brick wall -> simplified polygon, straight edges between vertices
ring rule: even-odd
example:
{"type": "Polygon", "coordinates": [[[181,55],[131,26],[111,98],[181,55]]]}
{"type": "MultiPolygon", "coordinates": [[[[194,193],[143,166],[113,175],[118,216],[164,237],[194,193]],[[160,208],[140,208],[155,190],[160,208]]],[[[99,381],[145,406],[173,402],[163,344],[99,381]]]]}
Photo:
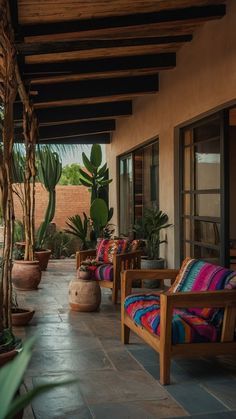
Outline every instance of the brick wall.
{"type": "MultiPolygon", "coordinates": [[[[56,188],[56,209],[55,216],[52,222],[56,223],[57,228],[62,228],[67,227],[65,223],[68,217],[76,214],[80,214],[81,216],[84,211],[89,216],[90,200],[90,194],[86,187],[82,186],[66,186],[58,185],[56,188]]],[[[36,206],[35,217],[36,229],[40,225],[41,221],[43,221],[48,202],[48,192],[44,189],[40,183],[36,183],[36,206]]],[[[22,213],[20,204],[18,199],[14,194],[15,215],[16,219],[22,220],[22,213]]]]}

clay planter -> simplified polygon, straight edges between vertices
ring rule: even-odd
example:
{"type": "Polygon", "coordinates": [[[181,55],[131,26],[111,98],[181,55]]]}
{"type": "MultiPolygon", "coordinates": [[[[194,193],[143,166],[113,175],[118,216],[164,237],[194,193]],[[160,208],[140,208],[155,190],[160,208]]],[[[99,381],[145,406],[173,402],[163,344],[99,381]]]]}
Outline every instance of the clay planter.
{"type": "Polygon", "coordinates": [[[69,301],[70,307],[73,311],[77,311],[88,312],[95,311],[99,308],[101,300],[101,292],[100,287],[98,282],[94,280],[77,279],[70,282],[69,287],[69,301]]]}
{"type": "Polygon", "coordinates": [[[91,275],[91,272],[89,271],[82,271],[78,270],[77,273],[77,278],[79,279],[86,280],[90,279],[91,275]]]}
{"type": "Polygon", "coordinates": [[[35,256],[35,259],[39,261],[39,264],[41,271],[45,271],[47,268],[48,264],[51,254],[51,250],[47,249],[43,250],[39,250],[34,252],[35,256]]]}
{"type": "Polygon", "coordinates": [[[17,308],[12,308],[11,312],[12,314],[12,326],[16,326],[15,327],[19,326],[24,326],[29,323],[29,322],[32,318],[35,312],[34,310],[23,309],[16,307],[17,308]]]}
{"type": "Polygon", "coordinates": [[[12,274],[12,281],[15,288],[21,290],[32,290],[37,289],[39,284],[41,280],[41,271],[39,265],[39,261],[33,261],[15,260],[13,265],[12,274]]]}
{"type": "Polygon", "coordinates": [[[14,349],[13,350],[6,352],[0,353],[0,367],[1,367],[7,363],[8,362],[12,360],[18,353],[18,351],[14,349]]]}

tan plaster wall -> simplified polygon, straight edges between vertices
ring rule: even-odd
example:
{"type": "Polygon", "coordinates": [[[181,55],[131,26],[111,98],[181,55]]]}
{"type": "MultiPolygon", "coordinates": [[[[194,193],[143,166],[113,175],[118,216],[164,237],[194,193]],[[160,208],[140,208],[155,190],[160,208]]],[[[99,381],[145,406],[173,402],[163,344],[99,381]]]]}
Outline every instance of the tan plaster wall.
{"type": "MultiPolygon", "coordinates": [[[[169,214],[170,221],[174,224],[174,127],[180,124],[228,102],[236,99],[236,0],[229,0],[227,4],[227,15],[222,19],[206,23],[202,28],[195,32],[193,41],[184,45],[177,54],[177,65],[175,69],[159,73],[160,92],[154,95],[150,95],[134,100],[133,116],[122,119],[118,122],[116,131],[113,135],[112,143],[107,146],[107,158],[112,179],[116,179],[116,160],[117,156],[158,135],[160,143],[160,208],[169,214]]],[[[166,252],[169,267],[174,266],[174,240],[175,228],[167,230],[168,242],[166,252]]],[[[118,225],[117,214],[117,185],[115,181],[110,186],[110,204],[115,207],[114,224],[118,225]]]]}

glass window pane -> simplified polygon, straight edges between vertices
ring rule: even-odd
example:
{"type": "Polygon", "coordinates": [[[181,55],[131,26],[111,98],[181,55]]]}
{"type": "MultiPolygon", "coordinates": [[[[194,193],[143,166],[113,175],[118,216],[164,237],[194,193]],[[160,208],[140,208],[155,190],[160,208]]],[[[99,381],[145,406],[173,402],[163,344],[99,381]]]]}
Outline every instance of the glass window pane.
{"type": "Polygon", "coordinates": [[[201,216],[216,217],[220,217],[220,194],[198,194],[196,195],[195,196],[195,216],[201,216]]]}
{"type": "Polygon", "coordinates": [[[220,223],[201,221],[195,220],[194,225],[194,233],[195,241],[202,242],[208,244],[219,245],[220,243],[220,223]]]}
{"type": "Polygon", "coordinates": [[[220,189],[220,140],[203,143],[199,143],[195,148],[195,189],[199,190],[204,189],[220,189]]]}
{"type": "Polygon", "coordinates": [[[131,156],[126,157],[120,160],[120,234],[128,235],[129,232],[132,227],[133,219],[133,177],[132,164],[132,160],[131,156]]]}
{"type": "Polygon", "coordinates": [[[211,263],[219,264],[220,262],[220,250],[218,249],[211,249],[206,247],[194,245],[194,257],[197,258],[203,259],[211,263]]]}
{"type": "Polygon", "coordinates": [[[184,149],[184,185],[184,190],[190,190],[191,180],[191,149],[193,148],[187,147],[185,148],[184,149]]]}
{"type": "Polygon", "coordinates": [[[198,126],[199,127],[194,128],[193,132],[194,138],[194,142],[196,142],[206,140],[212,138],[219,137],[220,135],[220,122],[218,118],[215,119],[210,121],[209,119],[205,124],[202,124],[198,126]]]}

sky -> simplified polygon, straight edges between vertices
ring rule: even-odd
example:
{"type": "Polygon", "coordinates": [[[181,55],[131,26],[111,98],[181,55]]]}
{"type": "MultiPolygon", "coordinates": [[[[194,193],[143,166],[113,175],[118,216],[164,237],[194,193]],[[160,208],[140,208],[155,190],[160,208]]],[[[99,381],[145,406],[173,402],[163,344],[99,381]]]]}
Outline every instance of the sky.
{"type": "MultiPolygon", "coordinates": [[[[67,152],[65,153],[61,153],[62,163],[63,167],[66,165],[71,165],[69,164],[75,163],[82,164],[82,152],[84,152],[89,158],[92,145],[70,145],[67,152]]],[[[102,148],[103,162],[105,162],[105,146],[103,143],[101,146],[102,148]]]]}

